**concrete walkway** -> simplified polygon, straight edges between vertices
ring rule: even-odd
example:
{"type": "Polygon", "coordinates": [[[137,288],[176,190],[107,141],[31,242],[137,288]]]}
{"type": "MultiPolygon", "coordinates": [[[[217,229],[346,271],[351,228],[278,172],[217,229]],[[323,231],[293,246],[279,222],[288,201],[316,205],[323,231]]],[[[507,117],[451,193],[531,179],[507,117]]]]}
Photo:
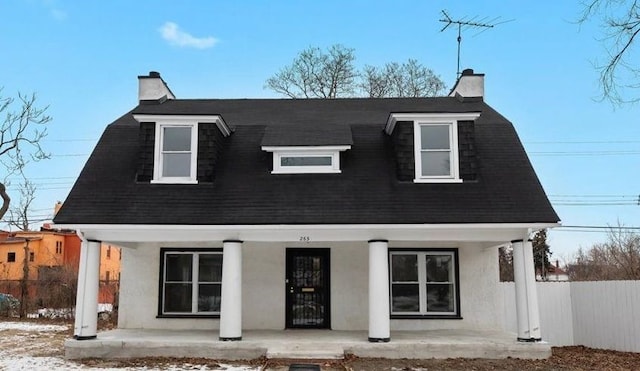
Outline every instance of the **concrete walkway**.
{"type": "Polygon", "coordinates": [[[415,332],[403,331],[393,331],[390,343],[368,343],[366,331],[300,330],[266,331],[244,330],[242,342],[219,342],[217,331],[196,330],[192,331],[118,329],[99,333],[96,340],[76,340],[70,339],[65,342],[65,356],[69,359],[92,358],[104,358],[109,359],[147,357],[197,357],[226,360],[254,359],[264,356],[271,358],[314,359],[339,359],[350,353],[359,357],[424,359],[433,358],[491,358],[496,359],[509,357],[532,359],[548,358],[551,354],[551,346],[546,343],[518,343],[515,334],[495,331],[455,330],[442,330],[415,332]]]}

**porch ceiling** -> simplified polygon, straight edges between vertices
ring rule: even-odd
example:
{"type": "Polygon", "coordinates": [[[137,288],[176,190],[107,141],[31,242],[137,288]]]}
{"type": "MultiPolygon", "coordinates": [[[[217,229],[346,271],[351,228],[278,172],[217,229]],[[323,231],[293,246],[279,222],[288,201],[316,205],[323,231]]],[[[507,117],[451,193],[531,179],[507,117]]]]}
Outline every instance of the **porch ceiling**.
{"type": "Polygon", "coordinates": [[[395,224],[343,225],[102,225],[90,224],[56,225],[57,228],[75,229],[84,235],[86,239],[111,242],[123,245],[145,242],[194,242],[236,240],[260,242],[313,242],[366,241],[376,239],[383,239],[391,241],[439,241],[462,242],[483,242],[500,244],[517,239],[527,238],[531,231],[559,226],[555,223],[515,223],[511,224],[425,224],[413,225],[395,224]]]}

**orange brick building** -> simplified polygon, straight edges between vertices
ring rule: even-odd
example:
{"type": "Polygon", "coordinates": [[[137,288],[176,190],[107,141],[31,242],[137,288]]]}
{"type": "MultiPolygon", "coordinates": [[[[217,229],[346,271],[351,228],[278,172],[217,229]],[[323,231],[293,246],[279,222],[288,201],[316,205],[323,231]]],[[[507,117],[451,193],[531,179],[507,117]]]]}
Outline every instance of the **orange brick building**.
{"type": "MultiPolygon", "coordinates": [[[[24,299],[26,295],[31,299],[37,298],[36,305],[41,306],[51,305],[44,298],[74,297],[77,274],[79,264],[81,240],[74,231],[56,230],[44,228],[40,231],[10,232],[0,231],[0,292],[9,293],[16,297],[24,299]],[[27,294],[22,293],[23,289],[20,282],[26,277],[27,294]]],[[[120,268],[120,249],[114,245],[102,244],[101,252],[99,303],[114,303],[117,296],[120,268]]]]}

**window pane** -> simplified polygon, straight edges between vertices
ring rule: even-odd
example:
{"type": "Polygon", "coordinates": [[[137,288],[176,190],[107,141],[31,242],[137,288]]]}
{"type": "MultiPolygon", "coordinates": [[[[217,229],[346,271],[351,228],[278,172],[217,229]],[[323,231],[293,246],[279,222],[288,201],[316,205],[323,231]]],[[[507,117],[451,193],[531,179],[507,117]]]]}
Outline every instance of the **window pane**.
{"type": "Polygon", "coordinates": [[[332,156],[322,156],[320,157],[281,157],[281,166],[332,166],[332,156]]]}
{"type": "Polygon", "coordinates": [[[453,272],[452,261],[452,255],[426,255],[427,282],[452,282],[453,280],[451,274],[453,272]]]}
{"type": "Polygon", "coordinates": [[[417,282],[418,280],[417,255],[394,254],[392,257],[392,282],[417,282]]]}
{"type": "Polygon", "coordinates": [[[447,176],[451,175],[450,168],[450,152],[446,151],[431,151],[427,152],[422,152],[421,156],[422,176],[447,176]]]}
{"type": "Polygon", "coordinates": [[[189,177],[191,174],[191,153],[164,153],[163,156],[163,170],[162,177],[189,177]]]}
{"type": "Polygon", "coordinates": [[[162,151],[191,151],[191,127],[164,127],[163,130],[163,144],[162,151]]]}
{"type": "Polygon", "coordinates": [[[192,285],[188,283],[165,283],[164,308],[164,312],[192,312],[192,285]]]}
{"type": "Polygon", "coordinates": [[[420,308],[419,301],[419,284],[392,284],[392,312],[419,312],[420,308]]]}
{"type": "Polygon", "coordinates": [[[221,282],[222,278],[222,254],[200,254],[199,257],[199,268],[198,281],[202,283],[203,282],[221,282]]]}
{"type": "Polygon", "coordinates": [[[421,149],[450,149],[450,144],[449,131],[450,125],[422,125],[421,128],[421,149]]]}
{"type": "Polygon", "coordinates": [[[454,312],[453,289],[453,284],[427,284],[427,312],[454,312]]]}
{"type": "Polygon", "coordinates": [[[166,274],[165,281],[170,282],[191,282],[192,278],[192,254],[167,254],[165,258],[166,274]]]}
{"type": "Polygon", "coordinates": [[[221,292],[221,284],[199,284],[198,289],[199,289],[198,302],[198,312],[220,312],[221,292]]]}

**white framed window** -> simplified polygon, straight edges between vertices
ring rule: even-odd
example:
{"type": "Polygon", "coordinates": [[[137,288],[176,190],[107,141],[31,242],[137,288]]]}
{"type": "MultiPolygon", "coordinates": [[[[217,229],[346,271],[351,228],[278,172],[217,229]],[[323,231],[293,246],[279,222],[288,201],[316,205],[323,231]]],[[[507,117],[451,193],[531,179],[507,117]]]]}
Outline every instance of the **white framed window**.
{"type": "Polygon", "coordinates": [[[139,122],[155,122],[154,153],[154,165],[152,183],[172,183],[197,184],[198,124],[203,123],[215,123],[224,137],[230,136],[232,132],[220,115],[169,115],[135,114],[134,119],[139,122]]]}
{"type": "Polygon", "coordinates": [[[459,305],[457,253],[456,249],[430,250],[398,250],[394,249],[389,252],[390,262],[390,279],[391,283],[390,296],[391,314],[399,317],[406,316],[435,317],[459,317],[459,305]]]}
{"type": "Polygon", "coordinates": [[[457,122],[422,122],[418,121],[414,123],[416,181],[423,180],[439,180],[452,181],[459,180],[458,152],[457,133],[457,122]]]}
{"type": "Polygon", "coordinates": [[[222,249],[176,249],[162,248],[161,253],[161,267],[159,311],[159,316],[210,315],[219,316],[221,299],[222,261],[222,249]]]}
{"type": "Polygon", "coordinates": [[[197,123],[158,123],[156,126],[154,176],[152,182],[163,183],[196,183],[197,159],[197,136],[198,128],[197,123]]]}
{"type": "Polygon", "coordinates": [[[466,112],[464,113],[391,113],[386,124],[385,131],[389,136],[393,133],[396,123],[400,121],[412,121],[414,126],[414,144],[415,174],[414,183],[436,183],[440,182],[455,183],[462,182],[459,173],[458,130],[458,121],[464,121],[475,120],[480,116],[481,112],[466,112]]]}
{"type": "Polygon", "coordinates": [[[273,167],[272,174],[318,173],[341,173],[340,164],[340,152],[351,148],[348,146],[334,146],[292,147],[269,147],[263,146],[262,149],[268,152],[273,152],[273,167]]]}

